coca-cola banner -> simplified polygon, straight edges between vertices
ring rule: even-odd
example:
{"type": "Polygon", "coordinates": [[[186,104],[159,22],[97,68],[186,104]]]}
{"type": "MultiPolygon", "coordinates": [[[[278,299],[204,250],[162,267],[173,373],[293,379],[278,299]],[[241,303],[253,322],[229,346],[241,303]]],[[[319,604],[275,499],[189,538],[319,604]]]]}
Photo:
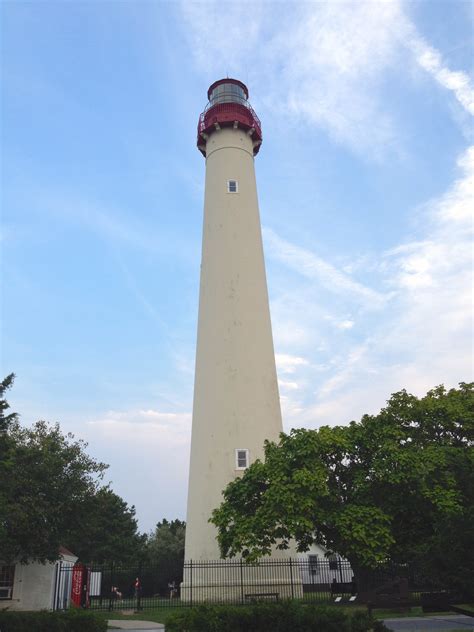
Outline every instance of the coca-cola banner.
{"type": "Polygon", "coordinates": [[[74,606],[81,607],[81,601],[85,577],[84,577],[86,569],[82,564],[76,564],[73,569],[72,577],[71,596],[71,600],[74,606]]]}

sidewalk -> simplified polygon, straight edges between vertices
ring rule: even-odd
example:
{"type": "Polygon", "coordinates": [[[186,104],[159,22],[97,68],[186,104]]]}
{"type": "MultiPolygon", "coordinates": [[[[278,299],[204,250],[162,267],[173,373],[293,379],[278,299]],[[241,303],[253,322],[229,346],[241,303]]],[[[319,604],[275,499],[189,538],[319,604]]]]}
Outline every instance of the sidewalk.
{"type": "Polygon", "coordinates": [[[153,630],[164,630],[165,628],[163,624],[148,621],[126,620],[109,620],[108,625],[109,629],[129,630],[129,632],[139,632],[153,630]]]}
{"type": "Polygon", "coordinates": [[[453,630],[464,630],[469,631],[474,630],[474,618],[462,615],[447,615],[443,616],[410,618],[384,619],[384,623],[392,632],[449,632],[453,630]]]}

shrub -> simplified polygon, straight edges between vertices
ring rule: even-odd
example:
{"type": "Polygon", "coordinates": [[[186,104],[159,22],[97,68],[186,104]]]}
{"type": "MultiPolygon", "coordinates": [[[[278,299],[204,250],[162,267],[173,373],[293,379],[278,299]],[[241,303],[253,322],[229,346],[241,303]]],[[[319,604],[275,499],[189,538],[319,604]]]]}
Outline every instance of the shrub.
{"type": "Polygon", "coordinates": [[[201,605],[193,608],[185,609],[170,616],[166,625],[167,632],[235,632],[303,632],[384,632],[388,629],[380,622],[374,621],[367,613],[361,612],[354,613],[340,608],[305,605],[294,602],[283,602],[279,603],[265,603],[243,606],[223,606],[201,605]]]}
{"type": "Polygon", "coordinates": [[[388,629],[382,622],[374,619],[366,612],[360,611],[356,611],[352,617],[351,622],[351,632],[365,632],[371,630],[374,632],[386,632],[388,629]]]}
{"type": "Polygon", "coordinates": [[[49,612],[45,611],[37,612],[16,612],[4,610],[0,612],[0,628],[1,632],[106,632],[107,628],[107,622],[96,615],[92,613],[79,610],[72,610],[65,612],[49,612]]]}

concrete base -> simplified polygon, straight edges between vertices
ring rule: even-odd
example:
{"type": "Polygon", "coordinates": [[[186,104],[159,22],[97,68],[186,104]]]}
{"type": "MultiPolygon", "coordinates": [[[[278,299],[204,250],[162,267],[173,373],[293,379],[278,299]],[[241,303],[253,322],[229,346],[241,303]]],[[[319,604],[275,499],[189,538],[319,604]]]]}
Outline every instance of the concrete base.
{"type": "Polygon", "coordinates": [[[198,565],[192,569],[186,568],[184,574],[184,580],[181,586],[181,601],[188,603],[198,603],[202,602],[217,603],[250,603],[254,601],[275,601],[285,599],[301,599],[303,595],[303,584],[297,567],[290,568],[289,566],[279,567],[235,565],[229,566],[211,565],[202,567],[198,565]]]}

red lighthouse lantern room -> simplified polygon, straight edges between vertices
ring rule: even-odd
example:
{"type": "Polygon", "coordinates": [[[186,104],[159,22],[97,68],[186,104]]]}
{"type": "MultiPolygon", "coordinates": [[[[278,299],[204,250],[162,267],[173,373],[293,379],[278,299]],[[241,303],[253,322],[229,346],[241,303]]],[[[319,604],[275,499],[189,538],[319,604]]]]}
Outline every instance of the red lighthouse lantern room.
{"type": "Polygon", "coordinates": [[[204,111],[199,117],[197,141],[198,148],[205,157],[206,153],[206,140],[210,133],[223,127],[231,127],[244,129],[253,139],[254,155],[258,153],[262,140],[261,124],[259,119],[248,101],[248,89],[244,83],[236,79],[226,78],[215,82],[208,88],[208,97],[209,101],[204,111]]]}

